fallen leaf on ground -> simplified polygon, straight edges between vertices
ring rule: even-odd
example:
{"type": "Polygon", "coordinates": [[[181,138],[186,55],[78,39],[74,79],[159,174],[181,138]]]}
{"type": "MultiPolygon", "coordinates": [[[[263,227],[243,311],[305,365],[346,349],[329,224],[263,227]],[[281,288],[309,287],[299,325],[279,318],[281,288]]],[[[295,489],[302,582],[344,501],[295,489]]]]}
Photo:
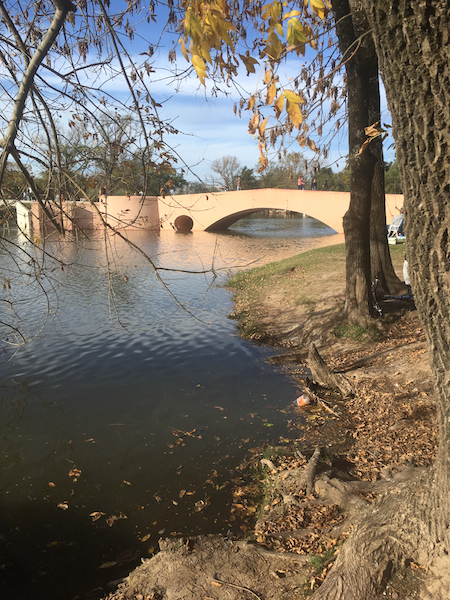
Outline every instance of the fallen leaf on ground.
{"type": "Polygon", "coordinates": [[[100,511],[97,511],[90,513],[90,515],[88,515],[92,517],[92,522],[94,522],[101,518],[101,516],[105,515],[105,513],[100,511]]]}
{"type": "Polygon", "coordinates": [[[117,561],[109,561],[104,563],[98,568],[101,569],[110,568],[118,564],[117,561]]]}

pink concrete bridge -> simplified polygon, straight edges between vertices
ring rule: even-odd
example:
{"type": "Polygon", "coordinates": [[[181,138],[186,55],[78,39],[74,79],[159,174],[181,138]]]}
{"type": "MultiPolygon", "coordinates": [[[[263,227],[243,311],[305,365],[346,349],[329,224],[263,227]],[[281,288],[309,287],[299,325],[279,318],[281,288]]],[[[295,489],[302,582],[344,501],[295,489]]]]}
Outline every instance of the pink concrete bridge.
{"type": "MultiPolygon", "coordinates": [[[[346,192],[334,192],[282,189],[257,189],[228,192],[192,194],[188,195],[179,195],[158,199],[159,216],[162,223],[168,222],[177,230],[201,230],[212,231],[225,229],[242,218],[258,211],[270,209],[286,210],[308,215],[324,223],[339,233],[343,233],[342,219],[349,206],[350,194],[346,192]]],[[[398,213],[395,207],[401,207],[403,203],[403,195],[386,194],[386,201],[387,223],[390,223],[393,215],[398,213]]]]}
{"type": "MultiPolygon", "coordinates": [[[[194,230],[216,231],[225,229],[242,218],[258,211],[270,209],[285,210],[305,214],[322,222],[342,234],[342,219],[349,206],[350,194],[343,192],[305,191],[286,189],[256,189],[240,191],[169,196],[164,198],[152,196],[100,196],[97,202],[92,203],[81,201],[63,203],[65,216],[63,220],[65,229],[97,230],[103,227],[102,218],[117,229],[159,230],[165,224],[169,224],[177,231],[189,231],[194,230]]],[[[32,228],[38,229],[43,225],[52,226],[37,202],[31,202],[31,210],[20,202],[16,203],[18,224],[24,230],[32,228]]],[[[403,196],[388,194],[386,198],[386,209],[387,223],[391,222],[392,216],[398,212],[395,208],[403,205],[403,196]]],[[[57,213],[54,220],[61,221],[57,213]]]]}

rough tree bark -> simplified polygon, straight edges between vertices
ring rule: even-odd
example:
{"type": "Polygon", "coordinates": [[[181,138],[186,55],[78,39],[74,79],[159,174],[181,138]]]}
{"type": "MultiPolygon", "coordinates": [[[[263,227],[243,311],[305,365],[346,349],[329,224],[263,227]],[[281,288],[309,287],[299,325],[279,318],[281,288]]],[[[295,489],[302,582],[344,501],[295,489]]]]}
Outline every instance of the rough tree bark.
{"type": "Polygon", "coordinates": [[[392,3],[387,0],[371,0],[366,3],[374,34],[390,110],[392,115],[398,160],[405,197],[407,254],[418,311],[428,337],[430,358],[437,394],[440,449],[434,468],[428,510],[429,529],[436,552],[450,551],[449,520],[450,394],[450,239],[449,231],[450,213],[450,2],[446,0],[411,0],[392,3]]]}
{"type": "MultiPolygon", "coordinates": [[[[450,440],[450,199],[450,0],[364,0],[373,32],[393,123],[397,154],[405,197],[406,216],[407,250],[418,311],[428,337],[430,358],[437,394],[440,448],[435,464],[429,471],[404,484],[400,489],[383,497],[379,505],[366,514],[342,548],[335,565],[322,586],[311,598],[366,600],[376,598],[393,569],[407,558],[427,566],[436,560],[448,566],[450,550],[449,519],[450,515],[449,474],[450,440]]],[[[432,598],[448,598],[448,592],[436,581],[432,598]]]]}

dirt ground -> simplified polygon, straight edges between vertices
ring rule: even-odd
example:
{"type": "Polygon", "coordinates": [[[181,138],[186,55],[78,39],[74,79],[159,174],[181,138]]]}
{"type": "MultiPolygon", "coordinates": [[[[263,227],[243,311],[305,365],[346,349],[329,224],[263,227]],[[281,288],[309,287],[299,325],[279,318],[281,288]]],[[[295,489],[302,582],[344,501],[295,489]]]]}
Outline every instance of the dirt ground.
{"type": "MultiPolygon", "coordinates": [[[[399,478],[407,477],[409,470],[428,466],[433,462],[437,444],[434,394],[425,338],[416,311],[411,303],[386,304],[381,336],[378,341],[360,342],[338,338],[331,333],[331,325],[337,321],[344,294],[323,284],[323,294],[312,313],[306,305],[292,306],[283,295],[282,287],[270,292],[259,310],[266,337],[278,350],[271,362],[281,365],[293,376],[311,386],[320,401],[301,408],[293,407],[287,418],[289,426],[295,433],[296,442],[272,450],[272,454],[256,452],[246,462],[258,472],[264,491],[252,534],[243,539],[210,536],[160,540],[160,552],[133,571],[108,598],[112,600],[251,599],[259,600],[306,598],[321,584],[354,523],[399,478]],[[308,341],[316,342],[322,356],[331,368],[347,377],[354,389],[353,396],[344,400],[339,394],[306,380],[308,341]]],[[[382,598],[429,598],[433,573],[414,563],[409,563],[387,583],[382,598]]],[[[243,485],[235,489],[233,511],[245,510],[250,491],[243,485]]]]}

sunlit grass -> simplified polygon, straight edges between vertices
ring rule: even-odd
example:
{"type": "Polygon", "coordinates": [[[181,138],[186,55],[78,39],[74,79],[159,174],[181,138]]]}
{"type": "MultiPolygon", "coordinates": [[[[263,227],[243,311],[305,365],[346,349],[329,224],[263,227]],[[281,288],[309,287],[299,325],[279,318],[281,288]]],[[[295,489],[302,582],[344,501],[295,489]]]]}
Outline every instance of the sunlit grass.
{"type": "MultiPolygon", "coordinates": [[[[315,311],[318,303],[324,295],[324,289],[330,294],[342,294],[345,289],[345,244],[340,244],[312,250],[259,267],[237,273],[226,285],[235,290],[235,311],[229,316],[237,321],[242,335],[247,338],[261,341],[265,339],[265,328],[261,321],[261,310],[266,302],[272,307],[283,306],[303,307],[305,311],[311,313],[315,311]]],[[[347,326],[335,330],[336,335],[357,340],[374,340],[379,334],[377,330],[361,330],[347,326]]],[[[405,243],[389,247],[394,267],[397,271],[401,271],[405,253],[405,243]]]]}

